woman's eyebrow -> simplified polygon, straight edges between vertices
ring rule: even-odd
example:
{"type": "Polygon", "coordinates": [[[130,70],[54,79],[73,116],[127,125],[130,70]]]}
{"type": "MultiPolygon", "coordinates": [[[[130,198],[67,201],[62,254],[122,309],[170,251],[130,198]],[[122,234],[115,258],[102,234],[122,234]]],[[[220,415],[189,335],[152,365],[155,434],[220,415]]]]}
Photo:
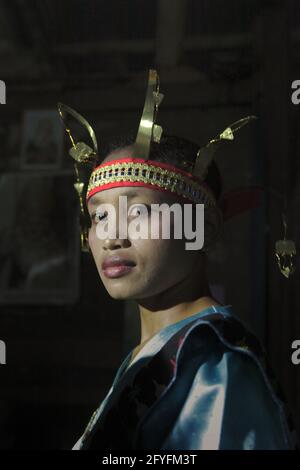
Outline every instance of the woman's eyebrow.
{"type": "Polygon", "coordinates": [[[128,192],[124,195],[126,196],[130,199],[131,199],[138,196],[142,196],[142,193],[140,193],[134,190],[128,192]]]}

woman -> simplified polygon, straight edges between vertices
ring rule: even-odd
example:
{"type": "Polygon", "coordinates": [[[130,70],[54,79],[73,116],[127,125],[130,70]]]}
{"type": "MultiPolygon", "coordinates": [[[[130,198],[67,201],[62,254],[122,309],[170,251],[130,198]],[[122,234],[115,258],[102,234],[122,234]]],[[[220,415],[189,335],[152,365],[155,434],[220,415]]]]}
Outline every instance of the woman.
{"type": "MultiPolygon", "coordinates": [[[[92,173],[86,196],[86,206],[92,223],[88,231],[88,243],[102,281],[110,296],[119,300],[134,299],[139,307],[141,323],[141,341],[125,358],[106,397],[94,414],[83,435],[73,449],[159,449],[164,450],[233,449],[291,449],[292,443],[282,402],[271,385],[264,368],[264,357],[257,340],[235,317],[230,306],[220,305],[211,294],[206,275],[206,252],[217,238],[222,226],[222,214],[218,203],[221,190],[220,178],[210,150],[199,163],[199,152],[196,144],[169,135],[154,141],[152,132],[147,143],[147,129],[141,129],[143,117],[137,139],[113,146],[92,173]],[[175,229],[185,222],[178,217],[179,212],[170,212],[167,219],[168,208],[180,206],[184,214],[185,203],[193,206],[193,217],[187,221],[194,224],[199,203],[205,204],[204,242],[200,249],[186,249],[187,236],[175,237],[175,229]],[[124,196],[133,209],[126,214],[125,223],[128,230],[125,237],[121,236],[120,200],[124,196]],[[162,226],[166,219],[172,236],[164,238],[162,226]],[[152,238],[151,226],[152,222],[158,231],[159,237],[152,238]],[[147,237],[139,238],[134,230],[137,226],[147,237]],[[151,217],[162,203],[164,207],[155,219],[151,217]]],[[[155,126],[153,113],[151,132],[155,126]]],[[[232,126],[225,131],[233,133],[232,126]]]]}

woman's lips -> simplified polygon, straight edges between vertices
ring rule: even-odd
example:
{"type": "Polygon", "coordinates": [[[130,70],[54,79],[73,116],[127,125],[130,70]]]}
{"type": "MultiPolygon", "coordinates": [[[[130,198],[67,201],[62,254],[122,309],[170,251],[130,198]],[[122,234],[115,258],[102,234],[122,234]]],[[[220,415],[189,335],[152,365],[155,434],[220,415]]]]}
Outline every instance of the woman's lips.
{"type": "Polygon", "coordinates": [[[123,265],[118,265],[114,266],[106,267],[103,271],[105,276],[109,278],[116,278],[121,277],[129,273],[135,266],[123,265]]]}

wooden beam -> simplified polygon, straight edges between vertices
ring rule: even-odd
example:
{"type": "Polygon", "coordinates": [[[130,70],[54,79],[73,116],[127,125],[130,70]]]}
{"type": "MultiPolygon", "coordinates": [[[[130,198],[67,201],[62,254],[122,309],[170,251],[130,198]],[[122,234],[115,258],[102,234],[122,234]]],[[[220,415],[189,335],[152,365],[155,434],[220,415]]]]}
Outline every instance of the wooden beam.
{"type": "Polygon", "coordinates": [[[186,14],[186,0],[159,0],[158,4],[156,38],[156,62],[159,67],[175,67],[178,63],[182,53],[186,14]]]}

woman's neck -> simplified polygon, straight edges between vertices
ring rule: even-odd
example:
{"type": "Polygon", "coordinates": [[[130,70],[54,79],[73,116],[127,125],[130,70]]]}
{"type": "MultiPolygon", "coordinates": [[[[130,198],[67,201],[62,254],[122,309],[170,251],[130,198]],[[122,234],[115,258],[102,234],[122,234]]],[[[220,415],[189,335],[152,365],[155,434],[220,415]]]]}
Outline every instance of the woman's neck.
{"type": "Polygon", "coordinates": [[[222,305],[210,296],[203,296],[191,302],[184,302],[168,309],[152,312],[140,307],[141,329],[141,340],[140,344],[144,344],[159,331],[163,328],[202,311],[211,306],[217,306],[222,305]]]}
{"type": "Polygon", "coordinates": [[[144,299],[139,301],[139,307],[141,323],[141,337],[140,346],[146,342],[159,331],[163,328],[167,326],[199,312],[211,306],[216,306],[221,305],[212,297],[204,269],[199,268],[199,272],[194,271],[188,276],[176,285],[157,295],[151,298],[144,299]]]}

